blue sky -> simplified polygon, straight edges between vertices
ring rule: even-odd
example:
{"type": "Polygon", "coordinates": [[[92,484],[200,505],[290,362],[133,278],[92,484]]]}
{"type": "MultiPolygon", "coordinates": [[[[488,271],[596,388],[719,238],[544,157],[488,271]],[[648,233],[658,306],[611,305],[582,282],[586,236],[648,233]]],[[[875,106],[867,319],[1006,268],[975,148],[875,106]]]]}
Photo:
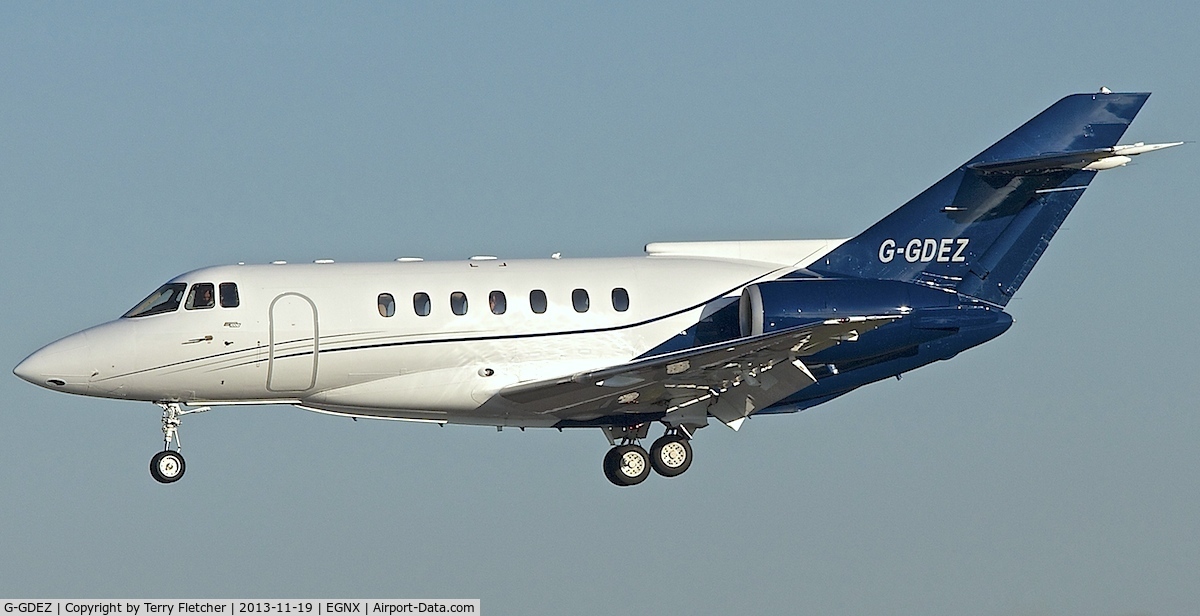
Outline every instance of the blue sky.
{"type": "MultiPolygon", "coordinates": [[[[0,318],[0,356],[9,368],[48,341],[117,316],[173,275],[208,264],[274,260],[511,257],[636,255],[648,241],[841,237],[855,234],[1065,94],[1099,89],[1154,91],[1125,141],[1196,140],[1200,9],[1193,3],[878,4],[577,3],[565,4],[4,3],[0,8],[0,318]]],[[[796,415],[753,419],[738,433],[710,426],[695,441],[697,460],[687,475],[623,490],[608,485],[599,468],[607,444],[598,431],[503,431],[338,419],[281,407],[222,409],[184,420],[188,477],[166,488],[149,479],[146,461],[161,445],[157,406],[64,396],[0,377],[0,595],[11,597],[478,597],[489,614],[707,613],[1174,614],[1199,608],[1200,417],[1197,413],[1195,239],[1200,229],[1194,144],[1100,175],[1012,303],[1014,329],[986,346],[796,415]]]]}

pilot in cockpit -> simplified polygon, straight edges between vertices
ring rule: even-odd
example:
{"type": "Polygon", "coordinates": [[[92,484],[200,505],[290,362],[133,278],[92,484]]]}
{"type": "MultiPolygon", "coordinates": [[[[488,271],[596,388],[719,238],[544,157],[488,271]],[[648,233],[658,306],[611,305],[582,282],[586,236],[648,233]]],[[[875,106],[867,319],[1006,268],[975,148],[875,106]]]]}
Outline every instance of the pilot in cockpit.
{"type": "Polygon", "coordinates": [[[199,295],[195,303],[195,308],[209,308],[214,306],[214,301],[213,292],[211,286],[204,285],[200,288],[199,295]]]}
{"type": "Polygon", "coordinates": [[[189,310],[214,308],[215,304],[213,288],[213,284],[204,283],[194,285],[186,303],[185,308],[189,310]]]}

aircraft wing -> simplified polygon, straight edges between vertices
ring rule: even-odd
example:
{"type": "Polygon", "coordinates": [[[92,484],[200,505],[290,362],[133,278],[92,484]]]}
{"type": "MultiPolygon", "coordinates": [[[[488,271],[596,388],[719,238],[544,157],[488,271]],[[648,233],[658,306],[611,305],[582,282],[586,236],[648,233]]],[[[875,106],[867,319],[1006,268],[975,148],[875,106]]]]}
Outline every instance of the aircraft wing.
{"type": "Polygon", "coordinates": [[[900,318],[894,316],[861,316],[833,319],[732,341],[695,348],[550,380],[512,385],[496,393],[500,399],[519,406],[523,411],[554,416],[562,420],[584,421],[612,415],[666,411],[668,415],[698,403],[710,402],[693,410],[704,410],[736,430],[747,416],[770,405],[817,381],[801,359],[837,344],[855,341],[862,334],[900,318]]]}

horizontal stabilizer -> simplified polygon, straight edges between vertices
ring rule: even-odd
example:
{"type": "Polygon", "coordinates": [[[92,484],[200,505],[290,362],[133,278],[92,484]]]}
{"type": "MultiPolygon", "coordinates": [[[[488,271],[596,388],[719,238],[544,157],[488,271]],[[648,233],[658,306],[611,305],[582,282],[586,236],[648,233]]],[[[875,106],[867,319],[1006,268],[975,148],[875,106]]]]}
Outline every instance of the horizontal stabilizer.
{"type": "Polygon", "coordinates": [[[1021,174],[1046,173],[1065,170],[1086,170],[1097,171],[1124,165],[1131,161],[1131,156],[1181,145],[1184,141],[1153,144],[1138,143],[1130,145],[1118,145],[1110,147],[1059,153],[1050,153],[1037,156],[990,162],[983,162],[967,165],[967,168],[984,173],[998,173],[1021,174]]]}

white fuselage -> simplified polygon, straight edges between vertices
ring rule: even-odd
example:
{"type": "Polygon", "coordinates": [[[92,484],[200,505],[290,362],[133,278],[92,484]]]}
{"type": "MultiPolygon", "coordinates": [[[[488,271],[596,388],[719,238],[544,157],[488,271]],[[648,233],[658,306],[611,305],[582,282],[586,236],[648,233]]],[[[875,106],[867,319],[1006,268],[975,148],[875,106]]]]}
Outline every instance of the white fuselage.
{"type": "Polygon", "coordinates": [[[126,399],[197,404],[291,403],[311,409],[351,415],[494,425],[549,426],[556,420],[488,402],[500,388],[626,363],[659,346],[738,296],[745,285],[779,276],[820,256],[838,242],[822,241],[652,244],[647,257],[598,259],[486,260],[447,262],[324,263],[220,266],[191,271],[171,281],[188,285],[235,283],[240,297],[237,307],[180,308],[166,313],[120,319],[77,333],[45,347],[17,368],[19,374],[42,385],[77,394],[126,399]],[[545,312],[535,313],[530,292],[545,292],[545,312]],[[493,291],[503,292],[505,309],[497,315],[490,300],[493,291]],[[428,315],[419,316],[414,296],[428,295],[428,315]],[[452,293],[467,301],[464,315],[452,310],[452,293]],[[579,300],[580,288],[587,293],[586,310],[579,300]],[[379,306],[386,294],[393,308],[379,306]]]}

